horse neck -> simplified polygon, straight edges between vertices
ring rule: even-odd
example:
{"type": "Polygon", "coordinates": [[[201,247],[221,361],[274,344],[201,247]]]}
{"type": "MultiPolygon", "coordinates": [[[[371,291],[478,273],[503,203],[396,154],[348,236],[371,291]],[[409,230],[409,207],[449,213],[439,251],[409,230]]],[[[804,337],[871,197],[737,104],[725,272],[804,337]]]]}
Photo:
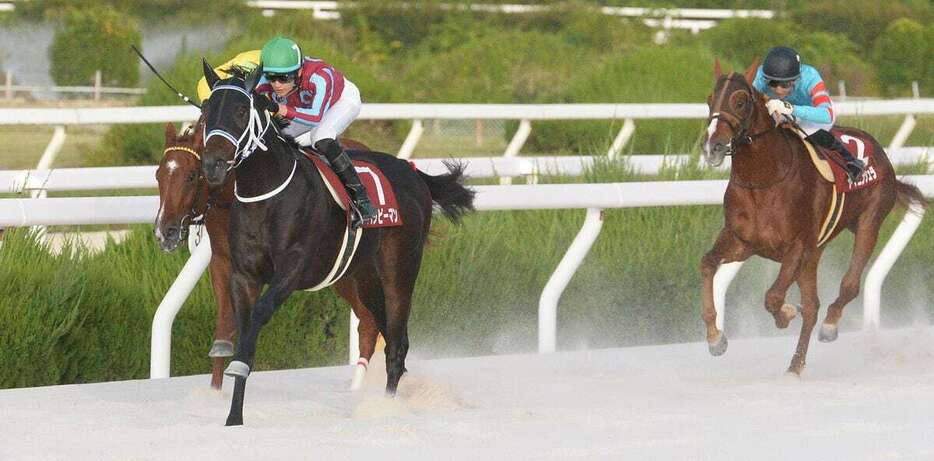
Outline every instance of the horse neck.
{"type": "Polygon", "coordinates": [[[751,141],[737,148],[732,160],[731,177],[739,185],[746,188],[767,188],[784,180],[795,167],[795,147],[788,139],[784,129],[770,129],[773,122],[767,114],[764,106],[757,108],[749,132],[751,134],[764,133],[751,141]]]}
{"type": "MultiPolygon", "coordinates": [[[[264,194],[282,185],[292,173],[296,159],[289,146],[275,135],[268,135],[263,138],[269,150],[263,151],[258,149],[238,166],[235,179],[238,192],[241,196],[254,196],[264,194]]],[[[295,177],[299,176],[297,171],[295,177]]]]}

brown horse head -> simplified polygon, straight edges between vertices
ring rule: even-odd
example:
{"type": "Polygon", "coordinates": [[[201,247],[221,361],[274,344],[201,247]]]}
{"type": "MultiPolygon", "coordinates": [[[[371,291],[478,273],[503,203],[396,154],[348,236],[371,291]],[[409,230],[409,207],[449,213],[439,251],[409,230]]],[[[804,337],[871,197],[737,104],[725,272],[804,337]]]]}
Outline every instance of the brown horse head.
{"type": "Polygon", "coordinates": [[[173,251],[181,241],[187,237],[188,227],[192,219],[203,213],[203,208],[208,197],[207,185],[200,175],[201,169],[200,152],[203,148],[202,135],[203,131],[200,123],[178,135],[173,124],[168,122],[165,129],[165,147],[164,154],[156,172],[156,177],[159,186],[160,204],[155,224],[155,235],[163,251],[173,251]]]}
{"type": "Polygon", "coordinates": [[[708,98],[709,111],[707,137],[704,147],[705,160],[712,166],[720,166],[725,156],[733,154],[737,147],[747,143],[755,136],[773,128],[765,108],[766,97],[754,89],[752,84],[758,67],[758,59],[756,59],[744,74],[733,72],[726,74],[722,73],[719,60],[715,61],[714,73],[716,80],[713,92],[708,98]]]}

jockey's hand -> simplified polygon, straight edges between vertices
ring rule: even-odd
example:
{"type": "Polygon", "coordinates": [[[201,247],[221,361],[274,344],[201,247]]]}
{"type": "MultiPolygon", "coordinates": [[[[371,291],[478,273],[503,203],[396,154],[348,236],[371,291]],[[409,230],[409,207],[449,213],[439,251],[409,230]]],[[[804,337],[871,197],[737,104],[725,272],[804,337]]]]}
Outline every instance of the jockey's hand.
{"type": "Polygon", "coordinates": [[[766,103],[766,107],[769,114],[777,124],[794,122],[793,111],[793,106],[788,102],[778,99],[771,99],[766,103]]]}
{"type": "Polygon", "coordinates": [[[258,104],[257,104],[259,108],[267,111],[274,115],[278,113],[280,109],[279,104],[271,100],[270,98],[263,94],[259,94],[256,99],[257,99],[258,104]]]}
{"type": "Polygon", "coordinates": [[[793,106],[789,103],[785,101],[778,99],[771,99],[766,103],[766,107],[768,111],[769,115],[775,117],[777,114],[789,116],[793,114],[793,106]]]}

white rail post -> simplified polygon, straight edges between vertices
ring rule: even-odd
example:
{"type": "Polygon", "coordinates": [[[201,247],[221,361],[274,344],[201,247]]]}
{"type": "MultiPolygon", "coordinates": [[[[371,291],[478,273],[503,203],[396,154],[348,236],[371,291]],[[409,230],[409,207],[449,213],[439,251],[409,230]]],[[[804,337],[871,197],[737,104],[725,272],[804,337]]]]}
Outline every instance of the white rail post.
{"type": "Polygon", "coordinates": [[[196,233],[193,228],[189,235],[189,247],[194,244],[195,248],[176,279],[158,307],[153,320],[151,338],[151,356],[150,379],[168,378],[170,374],[171,340],[172,325],[177,314],[209,264],[212,256],[210,241],[206,228],[201,234],[200,241],[194,240],[196,233]]]}
{"type": "MultiPolygon", "coordinates": [[[[517,156],[530,134],[531,130],[531,124],[529,119],[522,119],[516,132],[504,152],[503,157],[505,158],[509,158],[517,156]]],[[[504,177],[500,179],[500,185],[508,185],[512,184],[512,177],[504,177]]]]}
{"type": "Polygon", "coordinates": [[[635,128],[633,120],[631,118],[627,118],[618,134],[614,140],[607,153],[609,159],[615,159],[622,151],[622,150],[631,138],[635,128]]]}
{"type": "Polygon", "coordinates": [[[99,101],[101,96],[102,79],[102,75],[100,70],[96,70],[94,78],[94,101],[99,101]]]}
{"type": "MultiPolygon", "coordinates": [[[[894,136],[887,149],[889,151],[902,147],[912,132],[916,124],[916,118],[914,114],[907,114],[903,122],[894,136]]],[[[919,99],[919,94],[917,82],[912,82],[913,95],[915,99],[919,99]]]]}
{"type": "Polygon", "coordinates": [[[413,122],[411,129],[399,150],[397,156],[402,159],[409,159],[413,152],[423,133],[424,129],[422,120],[418,119],[412,121],[413,122]]]}
{"type": "Polygon", "coordinates": [[[5,97],[8,101],[13,99],[12,76],[12,71],[7,70],[5,76],[5,97]]]}
{"type": "Polygon", "coordinates": [[[556,345],[557,306],[561,295],[572,277],[585,258],[600,232],[603,224],[603,210],[598,208],[588,208],[584,224],[580,230],[554,272],[546,284],[540,297],[538,319],[538,347],[539,353],[550,353],[555,351],[556,345]]]}
{"type": "Polygon", "coordinates": [[[913,202],[906,211],[903,219],[873,264],[867,274],[865,282],[863,305],[863,330],[876,330],[880,327],[881,297],[881,291],[883,282],[890,270],[921,223],[925,210],[920,204],[913,202]]]}
{"type": "MultiPolygon", "coordinates": [[[[52,137],[36,167],[36,172],[40,174],[49,170],[54,162],[64,143],[66,136],[65,126],[59,125],[54,128],[52,137]]],[[[29,187],[33,189],[30,193],[31,198],[43,198],[47,197],[47,191],[43,184],[35,183],[25,184],[25,187],[29,187]]],[[[46,234],[47,226],[34,226],[33,229],[41,240],[46,234]]]]}
{"type": "Polygon", "coordinates": [[[725,299],[726,293],[732,281],[744,263],[743,261],[721,264],[715,273],[713,281],[713,296],[715,309],[717,313],[716,325],[719,330],[723,331],[725,323],[725,299]]]}

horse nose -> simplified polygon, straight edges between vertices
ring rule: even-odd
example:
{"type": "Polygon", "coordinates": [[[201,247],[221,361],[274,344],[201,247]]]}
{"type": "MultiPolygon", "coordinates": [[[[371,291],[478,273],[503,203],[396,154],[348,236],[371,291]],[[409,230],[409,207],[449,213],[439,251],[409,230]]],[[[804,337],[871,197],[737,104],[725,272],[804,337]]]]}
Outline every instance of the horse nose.
{"type": "Polygon", "coordinates": [[[718,155],[718,156],[727,154],[729,149],[724,143],[720,142],[715,142],[712,147],[712,150],[714,154],[718,155]]]}
{"type": "Polygon", "coordinates": [[[175,226],[168,226],[164,231],[164,235],[166,240],[173,241],[178,239],[180,234],[179,228],[175,226]]]}
{"type": "Polygon", "coordinates": [[[204,171],[207,181],[212,185],[218,185],[223,182],[227,169],[227,165],[225,161],[219,158],[211,162],[206,162],[204,165],[204,171]]]}

